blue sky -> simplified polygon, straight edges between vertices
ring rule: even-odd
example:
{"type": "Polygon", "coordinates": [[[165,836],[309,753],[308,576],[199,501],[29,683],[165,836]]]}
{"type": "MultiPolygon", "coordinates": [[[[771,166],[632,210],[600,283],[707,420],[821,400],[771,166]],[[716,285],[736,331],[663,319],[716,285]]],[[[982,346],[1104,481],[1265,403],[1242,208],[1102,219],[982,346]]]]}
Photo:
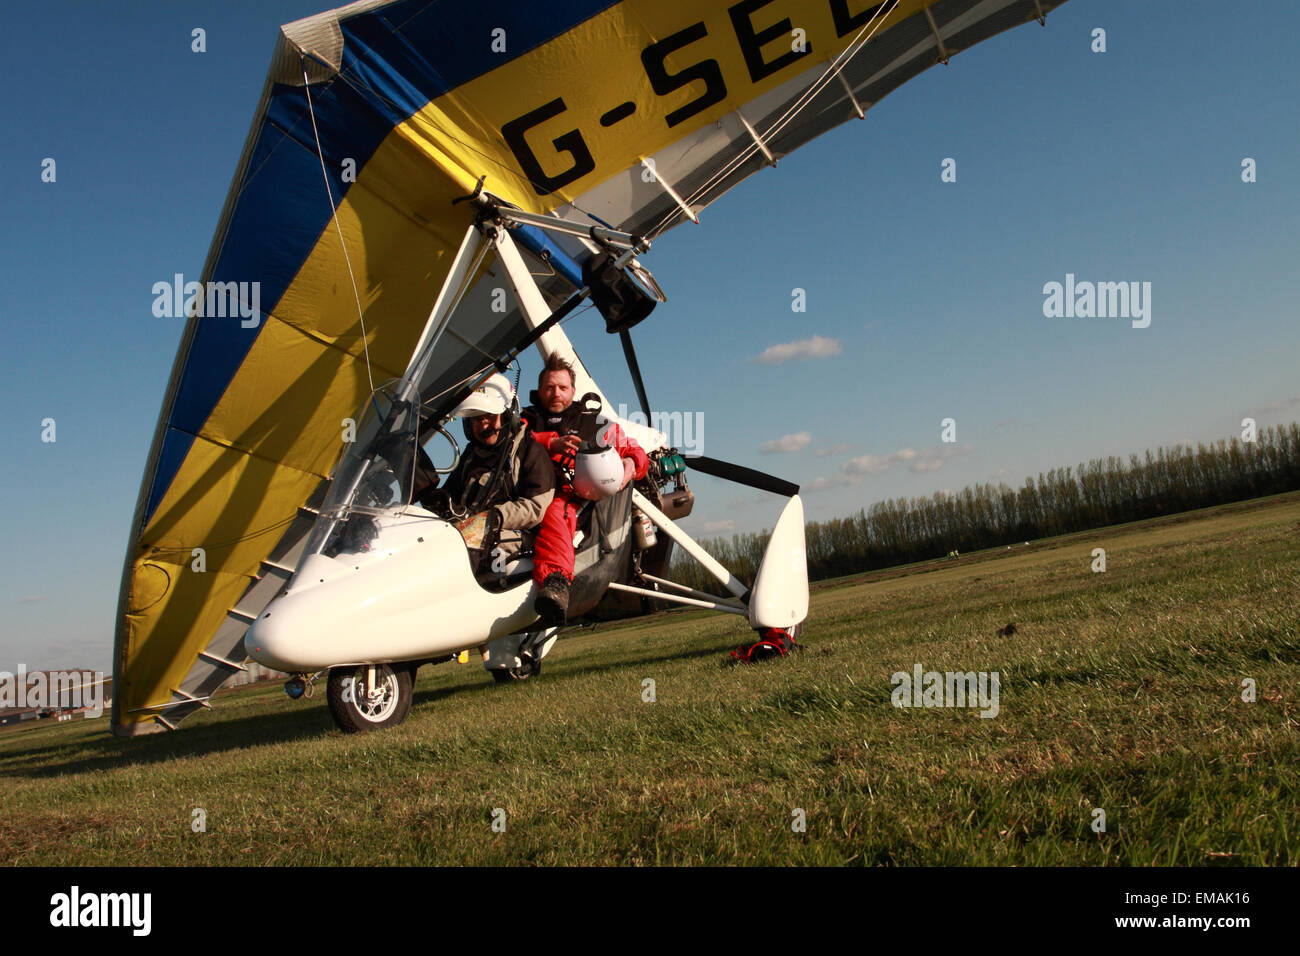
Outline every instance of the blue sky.
{"type": "MultiPolygon", "coordinates": [[[[1283,0],[1234,5],[1193,0],[1072,0],[1047,19],[993,39],[918,77],[868,112],[767,169],[703,213],[701,225],[674,229],[645,258],[670,298],[635,334],[654,406],[704,416],[704,452],[800,481],[811,520],[849,513],[883,498],[929,494],[985,480],[1019,485],[1028,474],[1101,456],[1236,434],[1248,414],[1264,425],[1300,419],[1296,286],[1300,246],[1300,146],[1292,49],[1300,8],[1283,0]],[[1044,318],[1042,286],[1070,273],[1079,280],[1151,282],[1151,327],[1134,330],[1126,320],[1044,318]],[[817,337],[835,341],[826,358],[758,363],[765,348],[817,337]],[[763,444],[808,433],[798,452],[762,453],[763,444]],[[958,443],[940,447],[940,420],[956,419],[958,443]],[[1241,182],[1242,158],[1257,160],[1258,182],[1241,182]],[[957,182],[940,182],[941,161],[956,159],[957,182]],[[791,312],[792,289],[805,289],[807,312],[791,312]],[[1106,53],[1090,51],[1095,27],[1106,29],[1106,53]]],[[[118,588],[135,498],[183,322],[151,315],[153,282],[199,273],[264,80],[278,25],[322,9],[320,2],[53,3],[31,10],[0,39],[8,69],[0,153],[3,354],[0,358],[8,542],[0,556],[0,667],[109,666],[118,588]],[[190,30],[207,30],[207,53],[190,52],[190,30]],[[57,182],[40,181],[44,157],[56,159],[57,182]],[[56,419],[57,442],[41,442],[41,421],[56,419]]],[[[775,520],[780,500],[699,477],[694,533],[758,530],[775,520]]],[[[592,323],[566,327],[611,399],[635,405],[618,346],[592,323]]]]}

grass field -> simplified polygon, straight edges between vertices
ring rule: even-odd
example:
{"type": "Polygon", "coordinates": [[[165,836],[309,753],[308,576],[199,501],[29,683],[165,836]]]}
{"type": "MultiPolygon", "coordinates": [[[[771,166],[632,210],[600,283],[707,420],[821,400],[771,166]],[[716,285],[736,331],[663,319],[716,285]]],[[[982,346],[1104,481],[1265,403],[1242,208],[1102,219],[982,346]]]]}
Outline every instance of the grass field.
{"type": "Polygon", "coordinates": [[[422,669],[411,718],[398,729],[350,737],[334,730],[322,697],[291,703],[277,684],[226,693],[175,733],[123,741],[109,736],[106,717],[0,732],[0,862],[23,864],[948,864],[1295,865],[1300,858],[1300,493],[964,557],[958,563],[818,585],[800,656],[735,669],[722,664],[729,649],[748,636],[739,620],[690,612],[667,614],[578,633],[559,642],[539,679],[497,688],[477,664],[422,669]],[[973,709],[895,708],[890,676],[920,663],[925,670],[999,672],[999,713],[986,720],[973,709]],[[1096,547],[1106,549],[1106,572],[1090,571],[1096,547]],[[207,832],[193,832],[196,807],[204,811],[207,832]],[[1242,700],[1246,678],[1255,681],[1255,701],[1242,700]],[[1105,833],[1093,831],[1097,808],[1105,813],[1105,833]],[[654,681],[654,703],[643,700],[646,679],[654,681]]]}

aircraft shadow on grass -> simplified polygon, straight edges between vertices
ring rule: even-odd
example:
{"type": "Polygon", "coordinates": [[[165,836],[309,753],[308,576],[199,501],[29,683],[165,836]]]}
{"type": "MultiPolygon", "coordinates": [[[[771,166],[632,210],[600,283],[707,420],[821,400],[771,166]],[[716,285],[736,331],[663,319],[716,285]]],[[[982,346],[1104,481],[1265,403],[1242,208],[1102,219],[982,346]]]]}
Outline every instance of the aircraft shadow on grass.
{"type": "MultiPolygon", "coordinates": [[[[720,653],[720,648],[712,647],[685,652],[677,651],[624,658],[604,664],[590,664],[573,667],[565,665],[554,669],[548,668],[540,679],[549,683],[592,674],[601,674],[616,669],[623,669],[640,665],[649,665],[716,656],[720,653]]],[[[495,689],[496,685],[474,682],[415,692],[414,701],[416,706],[441,700],[463,692],[495,689]]],[[[721,652],[725,654],[725,647],[721,652]]]]}
{"type": "MultiPolygon", "coordinates": [[[[336,730],[324,703],[323,684],[317,688],[321,706],[246,717],[190,727],[180,731],[137,738],[99,737],[9,751],[0,758],[4,773],[16,777],[41,778],[131,766],[144,766],[187,757],[200,757],[263,744],[273,744],[319,738],[336,730]],[[60,749],[91,751],[66,762],[56,761],[60,749]],[[42,760],[41,766],[21,766],[24,762],[42,760]]],[[[565,679],[632,667],[719,656],[720,650],[717,646],[684,652],[674,651],[625,658],[607,663],[557,668],[540,679],[565,679]]],[[[471,682],[419,691],[414,695],[415,705],[426,705],[468,692],[496,690],[496,684],[471,682]]]]}
{"type": "Polygon", "coordinates": [[[79,739],[55,746],[44,746],[10,751],[0,757],[0,766],[5,774],[18,777],[43,778],[95,770],[109,770],[126,766],[139,766],[245,748],[252,745],[281,743],[317,737],[334,726],[328,711],[323,707],[304,710],[296,708],[272,715],[264,714],[191,727],[181,731],[136,738],[120,738],[105,734],[87,740],[79,739]],[[90,751],[65,762],[56,761],[60,750],[90,751]],[[41,766],[6,766],[11,762],[41,759],[46,758],[41,766]]]}

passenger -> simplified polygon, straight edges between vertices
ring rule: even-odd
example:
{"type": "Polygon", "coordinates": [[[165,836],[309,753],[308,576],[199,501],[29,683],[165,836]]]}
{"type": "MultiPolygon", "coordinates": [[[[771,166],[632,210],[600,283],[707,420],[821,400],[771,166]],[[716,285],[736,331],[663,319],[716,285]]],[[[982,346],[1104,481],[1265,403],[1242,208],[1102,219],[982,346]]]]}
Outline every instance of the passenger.
{"type": "MultiPolygon", "coordinates": [[[[554,497],[555,483],[554,469],[538,442],[528,440],[528,430],[520,418],[514,389],[502,374],[494,374],[456,409],[454,416],[464,418],[466,433],[470,440],[455,470],[448,477],[439,494],[445,494],[455,523],[470,549],[481,550],[480,558],[485,557],[495,536],[504,555],[519,551],[522,531],[537,527],[554,497]]],[[[416,496],[427,502],[431,488],[416,496]]]]}
{"type": "MultiPolygon", "coordinates": [[[[539,376],[538,395],[541,405],[528,407],[523,413],[535,439],[548,453],[563,477],[543,520],[535,542],[533,575],[539,591],[533,607],[547,625],[564,624],[568,610],[569,588],[573,578],[575,552],[573,543],[579,513],[584,500],[574,493],[571,483],[575,460],[581,441],[578,431],[584,411],[581,403],[575,403],[576,378],[572,365],[559,355],[550,355],[539,376]]],[[[599,436],[605,446],[616,448],[623,461],[624,471],[620,491],[629,481],[644,477],[649,465],[648,456],[638,445],[611,422],[599,436]]]]}

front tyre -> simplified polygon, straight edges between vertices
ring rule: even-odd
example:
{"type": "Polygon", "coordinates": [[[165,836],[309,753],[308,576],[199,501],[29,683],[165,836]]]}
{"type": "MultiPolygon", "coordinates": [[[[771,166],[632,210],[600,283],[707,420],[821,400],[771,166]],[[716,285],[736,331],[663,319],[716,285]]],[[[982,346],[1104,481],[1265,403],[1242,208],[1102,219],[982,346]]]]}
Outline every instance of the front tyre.
{"type": "Polygon", "coordinates": [[[327,687],[327,700],[332,717],[339,729],[346,733],[371,731],[400,724],[408,717],[412,702],[412,676],[409,668],[385,664],[370,665],[352,665],[330,669],[327,687]]]}

